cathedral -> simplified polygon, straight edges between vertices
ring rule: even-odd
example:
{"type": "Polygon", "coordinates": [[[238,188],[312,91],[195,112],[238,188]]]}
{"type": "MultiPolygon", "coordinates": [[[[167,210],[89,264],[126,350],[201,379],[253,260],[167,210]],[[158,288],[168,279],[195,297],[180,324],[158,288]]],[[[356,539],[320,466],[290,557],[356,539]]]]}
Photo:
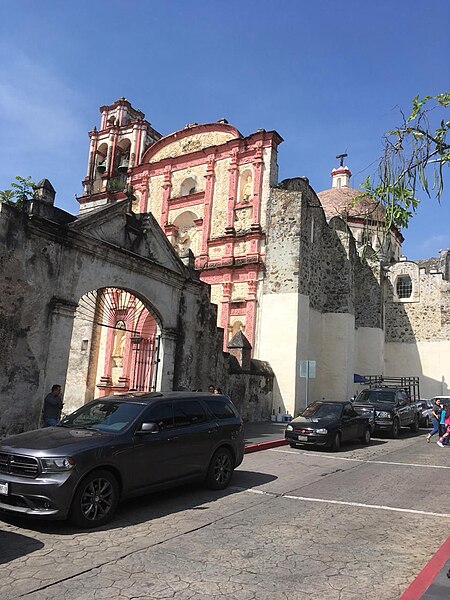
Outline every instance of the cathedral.
{"type": "Polygon", "coordinates": [[[56,381],[63,383],[66,408],[73,409],[92,398],[132,390],[205,389],[211,383],[221,385],[250,420],[268,418],[273,411],[295,414],[311,400],[324,398],[345,399],[357,392],[356,375],[420,376],[421,396],[450,395],[450,367],[446,358],[450,349],[450,255],[442,249],[437,257],[412,262],[402,255],[403,234],[393,225],[386,233],[382,207],[351,186],[351,172],[343,159],[331,171],[331,189],[315,192],[305,176],[278,181],[277,148],[284,141],[277,132],[260,129],[246,136],[224,119],[205,124],[191,123],[173,133],[162,136],[128,100],[122,98],[100,109],[100,124],[89,133],[90,145],[78,216],[54,207],[55,192],[47,179],[40,182],[26,214],[0,204],[1,257],[4,273],[0,297],[0,332],[3,342],[0,352],[0,430],[20,418],[25,430],[36,424],[44,392],[56,381]],[[30,417],[23,415],[25,398],[31,398],[30,417]]]}
{"type": "MultiPolygon", "coordinates": [[[[188,123],[182,130],[163,136],[123,97],[110,105],[101,107],[100,127],[90,132],[90,150],[83,194],[79,199],[81,215],[130,196],[134,213],[152,214],[180,256],[191,254],[200,279],[211,287],[211,301],[218,306],[217,323],[224,331],[224,351],[237,333],[242,332],[251,347],[252,357],[268,361],[275,373],[273,409],[294,412],[305,403],[307,394],[313,398],[347,398],[354,392],[354,374],[421,375],[423,396],[446,392],[450,374],[442,353],[449,340],[447,315],[448,273],[447,251],[442,252],[438,261],[409,262],[402,255],[403,234],[394,226],[385,234],[383,209],[351,186],[351,172],[343,162],[331,171],[332,187],[316,194],[304,177],[278,182],[277,148],[284,141],[276,131],[258,130],[246,137],[224,119],[208,124],[188,123]],[[300,371],[305,364],[315,368],[307,382],[300,371]]],[[[114,329],[106,333],[104,357],[98,362],[97,392],[110,393],[117,385],[130,383],[130,364],[126,365],[126,352],[116,351],[119,337],[114,329]]],[[[149,345],[156,337],[156,326],[150,314],[136,327],[149,345]]]]}

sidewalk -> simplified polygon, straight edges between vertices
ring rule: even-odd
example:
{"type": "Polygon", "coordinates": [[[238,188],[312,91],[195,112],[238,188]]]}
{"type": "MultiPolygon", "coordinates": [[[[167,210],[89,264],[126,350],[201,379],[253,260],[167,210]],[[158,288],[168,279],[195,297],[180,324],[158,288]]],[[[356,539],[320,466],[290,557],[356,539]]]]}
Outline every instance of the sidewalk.
{"type": "Polygon", "coordinates": [[[287,444],[284,438],[284,433],[287,423],[279,423],[268,421],[263,422],[251,423],[244,423],[245,453],[248,453],[262,450],[287,444]]]}
{"type": "Polygon", "coordinates": [[[450,571],[450,536],[442,545],[435,554],[420,572],[400,598],[400,600],[442,600],[450,598],[450,579],[447,575],[450,571]]]}

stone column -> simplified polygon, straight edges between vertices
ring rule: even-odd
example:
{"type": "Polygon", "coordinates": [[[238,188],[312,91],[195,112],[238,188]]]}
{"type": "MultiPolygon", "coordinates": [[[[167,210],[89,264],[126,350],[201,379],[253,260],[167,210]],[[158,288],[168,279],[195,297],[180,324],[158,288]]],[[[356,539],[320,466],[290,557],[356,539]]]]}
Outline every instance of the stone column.
{"type": "Polygon", "coordinates": [[[263,157],[263,150],[262,145],[259,145],[255,152],[253,182],[253,202],[252,225],[252,229],[259,229],[260,225],[261,205],[262,193],[261,195],[262,187],[262,179],[263,157]]]}
{"type": "Polygon", "coordinates": [[[54,299],[51,315],[51,323],[44,380],[46,393],[50,391],[53,384],[60,384],[64,388],[67,372],[74,318],[75,311],[78,305],[71,300],[58,299],[54,299]]]}
{"type": "Polygon", "coordinates": [[[175,360],[176,346],[178,334],[177,329],[167,328],[161,331],[161,346],[160,348],[157,381],[156,386],[157,390],[166,391],[172,391],[173,389],[175,360]]]}
{"type": "Polygon", "coordinates": [[[210,237],[211,229],[211,221],[212,205],[214,185],[214,168],[215,160],[214,156],[209,156],[206,172],[206,182],[204,198],[203,237],[202,238],[200,255],[206,262],[208,254],[208,241],[210,237]]]}
{"type": "Polygon", "coordinates": [[[163,195],[162,207],[161,214],[161,223],[160,223],[163,228],[168,224],[168,206],[171,193],[172,185],[171,180],[172,176],[171,167],[167,165],[164,170],[163,195]]]}
{"type": "Polygon", "coordinates": [[[236,201],[238,182],[238,164],[237,166],[238,149],[234,148],[232,151],[230,165],[228,171],[229,175],[228,188],[228,198],[227,221],[227,225],[224,232],[228,235],[235,235],[234,218],[234,208],[236,201]]]}

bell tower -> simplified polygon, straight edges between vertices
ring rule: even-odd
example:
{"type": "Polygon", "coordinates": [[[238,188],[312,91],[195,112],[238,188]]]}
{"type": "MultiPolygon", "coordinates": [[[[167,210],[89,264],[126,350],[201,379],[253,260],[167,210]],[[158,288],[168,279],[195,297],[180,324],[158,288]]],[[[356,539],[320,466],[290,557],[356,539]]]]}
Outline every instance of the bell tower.
{"type": "Polygon", "coordinates": [[[132,107],[129,101],[123,97],[111,104],[100,107],[101,117],[99,130],[94,126],[93,130],[89,132],[90,146],[87,171],[86,176],[82,183],[84,192],[82,197],[77,198],[81,205],[80,213],[100,205],[125,198],[124,194],[129,178],[129,170],[139,165],[144,152],[148,147],[161,138],[161,134],[152,128],[150,123],[146,121],[144,113],[132,107]]]}

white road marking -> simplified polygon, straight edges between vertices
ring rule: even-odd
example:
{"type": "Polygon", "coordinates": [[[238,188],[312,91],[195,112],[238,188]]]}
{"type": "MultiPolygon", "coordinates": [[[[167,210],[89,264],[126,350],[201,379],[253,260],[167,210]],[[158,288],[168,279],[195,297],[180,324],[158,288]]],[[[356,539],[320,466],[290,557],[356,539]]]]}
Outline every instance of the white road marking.
{"type": "MultiPolygon", "coordinates": [[[[440,517],[445,517],[450,518],[450,513],[438,513],[426,511],[387,506],[383,505],[375,505],[362,503],[343,501],[323,499],[321,498],[315,498],[287,495],[282,496],[286,498],[310,502],[326,503],[340,505],[374,509],[398,512],[410,513],[427,516],[440,517]]],[[[253,491],[252,489],[247,491],[253,491]]]]}
{"type": "Polygon", "coordinates": [[[300,455],[310,457],[323,457],[327,459],[334,460],[338,460],[349,461],[373,464],[378,464],[391,465],[413,467],[417,467],[439,469],[450,469],[450,466],[435,465],[412,463],[392,462],[388,461],[372,460],[368,460],[345,457],[341,457],[328,455],[324,455],[316,453],[299,452],[294,450],[285,450],[277,449],[273,448],[268,450],[271,451],[300,455]]]}
{"type": "Polygon", "coordinates": [[[262,495],[266,495],[279,498],[283,498],[303,501],[339,505],[382,510],[388,511],[399,512],[422,515],[422,516],[441,517],[450,518],[450,513],[438,513],[434,512],[380,505],[361,503],[320,498],[304,497],[285,494],[281,494],[254,489],[244,488],[236,486],[232,486],[231,489],[244,492],[262,495]]]}

